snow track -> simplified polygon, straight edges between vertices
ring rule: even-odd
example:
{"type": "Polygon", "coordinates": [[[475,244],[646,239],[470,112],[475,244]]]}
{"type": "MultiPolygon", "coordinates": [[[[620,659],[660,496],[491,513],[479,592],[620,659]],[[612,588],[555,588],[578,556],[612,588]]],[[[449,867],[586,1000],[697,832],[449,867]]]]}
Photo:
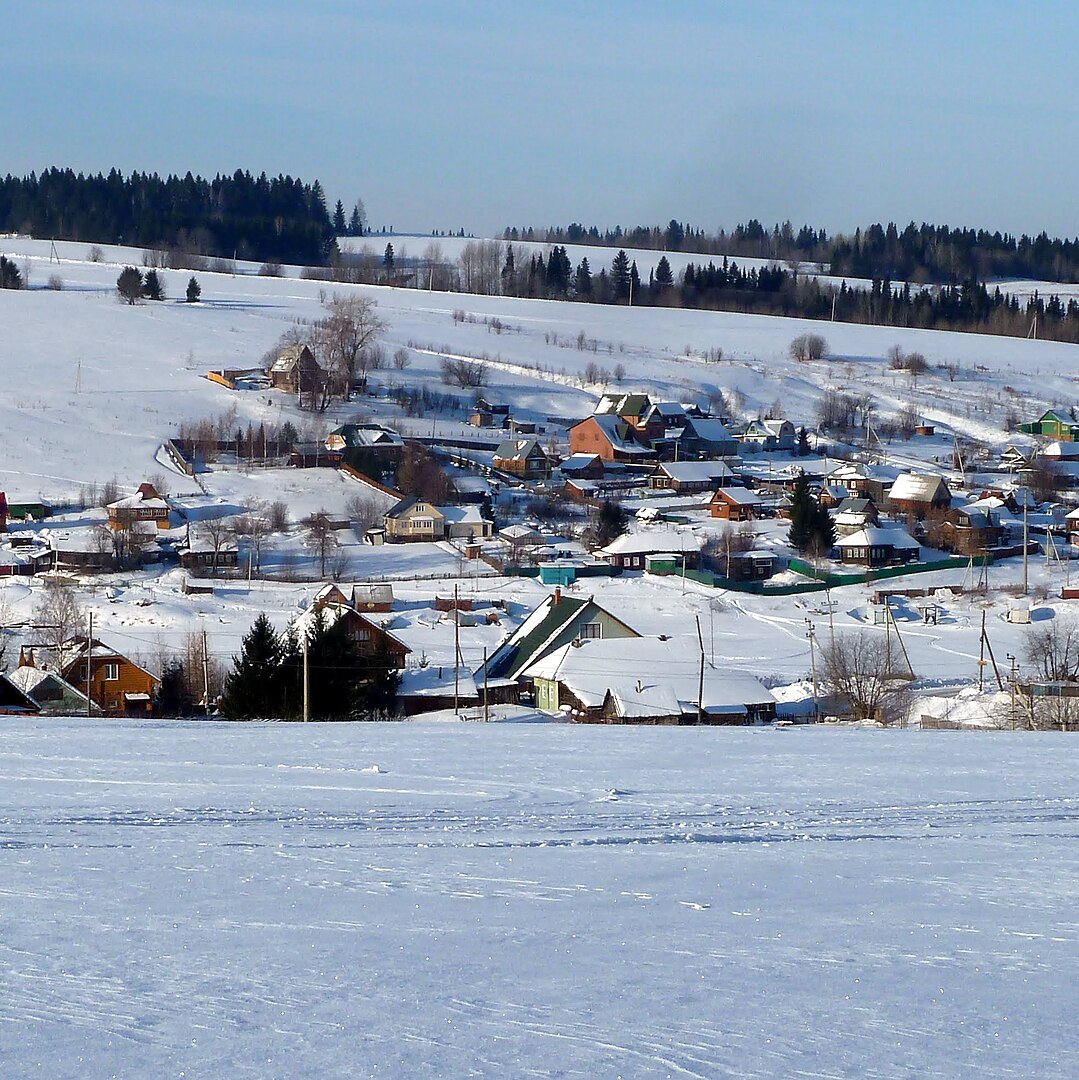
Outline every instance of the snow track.
{"type": "Polygon", "coordinates": [[[1079,1066],[1073,1035],[1079,938],[1073,903],[1079,876],[1079,764],[1056,735],[425,725],[196,725],[6,719],[0,756],[0,1076],[345,1077],[349,1076],[712,1077],[1074,1076],[1079,1066]]]}

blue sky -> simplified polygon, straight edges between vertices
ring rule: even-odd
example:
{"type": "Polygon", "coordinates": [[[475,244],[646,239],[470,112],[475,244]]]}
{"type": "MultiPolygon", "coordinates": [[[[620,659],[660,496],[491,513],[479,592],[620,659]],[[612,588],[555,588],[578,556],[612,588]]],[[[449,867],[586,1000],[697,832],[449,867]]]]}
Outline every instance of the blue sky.
{"type": "Polygon", "coordinates": [[[440,3],[429,0],[183,0],[40,0],[4,9],[5,106],[0,115],[0,171],[20,174],[54,164],[77,169],[218,172],[241,168],[321,179],[331,201],[364,198],[372,224],[421,231],[453,227],[486,234],[507,224],[660,224],[672,217],[711,229],[755,217],[845,229],[876,220],[914,220],[1074,236],[1079,67],[1071,56],[1075,6],[1052,0],[1029,6],[998,2],[867,4],[835,0],[714,2],[440,3]]]}

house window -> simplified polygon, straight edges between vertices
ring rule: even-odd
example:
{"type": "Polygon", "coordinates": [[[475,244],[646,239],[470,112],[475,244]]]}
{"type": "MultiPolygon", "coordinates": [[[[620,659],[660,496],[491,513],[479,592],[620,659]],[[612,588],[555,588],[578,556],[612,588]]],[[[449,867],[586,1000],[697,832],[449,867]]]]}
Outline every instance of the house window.
{"type": "Polygon", "coordinates": [[[433,530],[434,523],[433,518],[428,518],[415,517],[412,520],[414,530],[427,531],[433,530]]]}
{"type": "Polygon", "coordinates": [[[583,639],[602,639],[602,627],[600,623],[596,622],[584,623],[582,635],[583,639]]]}
{"type": "Polygon", "coordinates": [[[118,663],[114,662],[106,662],[103,667],[105,681],[117,681],[119,677],[118,663]]]}

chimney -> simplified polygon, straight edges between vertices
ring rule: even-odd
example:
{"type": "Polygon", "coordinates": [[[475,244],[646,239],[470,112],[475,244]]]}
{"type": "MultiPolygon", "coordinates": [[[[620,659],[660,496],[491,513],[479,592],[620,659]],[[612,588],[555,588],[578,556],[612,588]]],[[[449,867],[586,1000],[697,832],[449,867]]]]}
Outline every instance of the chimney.
{"type": "Polygon", "coordinates": [[[556,607],[560,603],[561,597],[561,591],[560,587],[556,587],[553,594],[552,607],[556,607]]]}

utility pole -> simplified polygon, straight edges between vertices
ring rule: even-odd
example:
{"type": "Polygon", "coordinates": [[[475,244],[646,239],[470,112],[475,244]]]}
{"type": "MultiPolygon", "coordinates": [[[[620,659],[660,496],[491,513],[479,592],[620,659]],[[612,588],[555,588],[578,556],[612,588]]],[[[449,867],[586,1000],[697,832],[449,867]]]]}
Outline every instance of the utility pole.
{"type": "Polygon", "coordinates": [[[489,722],[488,691],[487,653],[486,648],[483,649],[483,669],[484,687],[483,692],[484,722],[489,722]]]}
{"type": "Polygon", "coordinates": [[[309,722],[309,664],[308,639],[305,631],[303,638],[302,652],[303,664],[303,723],[309,722]]]}
{"type": "Polygon", "coordinates": [[[700,661],[699,666],[698,700],[697,717],[697,722],[700,726],[704,721],[703,699],[704,679],[705,657],[703,642],[703,637],[701,628],[699,615],[696,615],[696,622],[699,644],[700,661]]]}
{"type": "Polygon", "coordinates": [[[92,669],[91,661],[92,657],[93,639],[93,612],[89,612],[89,629],[86,652],[86,681],[87,715],[88,718],[92,716],[91,673],[92,669]]]}
{"type": "Polygon", "coordinates": [[[986,664],[985,657],[985,643],[986,639],[985,630],[986,613],[983,608],[981,619],[980,649],[978,662],[979,674],[979,693],[984,692],[984,669],[986,664]]]}
{"type": "Polygon", "coordinates": [[[455,583],[454,590],[454,641],[455,649],[454,672],[454,711],[456,716],[459,712],[459,661],[460,655],[459,632],[459,609],[458,604],[459,586],[455,583]]]}
{"type": "Polygon", "coordinates": [[[209,715],[209,678],[208,655],[207,632],[204,627],[202,634],[202,663],[204,683],[204,695],[203,702],[205,715],[209,715]]]}
{"type": "Polygon", "coordinates": [[[1010,653],[1005,655],[1010,664],[1010,712],[1011,726],[1013,730],[1017,727],[1016,699],[1017,680],[1016,657],[1010,653]]]}
{"type": "Polygon", "coordinates": [[[807,628],[806,637],[808,638],[809,644],[811,662],[812,684],[814,711],[814,721],[819,720],[818,689],[818,685],[817,670],[815,658],[815,628],[813,623],[806,617],[805,621],[807,628]]]}
{"type": "Polygon", "coordinates": [[[1029,595],[1028,582],[1028,542],[1029,538],[1028,515],[1028,497],[1024,489],[1023,537],[1023,592],[1024,596],[1029,595]]]}

